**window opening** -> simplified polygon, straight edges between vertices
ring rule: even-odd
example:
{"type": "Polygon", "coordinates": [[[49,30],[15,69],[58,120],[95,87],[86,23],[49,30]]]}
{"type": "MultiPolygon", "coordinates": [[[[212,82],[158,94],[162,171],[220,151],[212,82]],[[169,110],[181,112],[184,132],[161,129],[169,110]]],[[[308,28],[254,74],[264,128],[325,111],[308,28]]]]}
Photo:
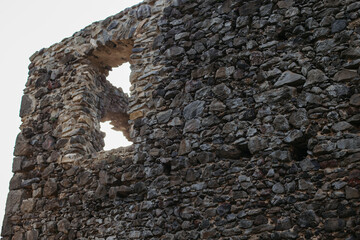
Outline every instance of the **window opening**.
{"type": "MultiPolygon", "coordinates": [[[[117,131],[111,128],[114,127],[110,123],[110,121],[100,122],[101,131],[105,133],[104,141],[105,143],[104,150],[109,150],[120,147],[124,147],[128,146],[132,144],[132,142],[128,141],[121,131],[117,131]]],[[[130,68],[130,64],[127,62],[116,68],[113,68],[109,73],[107,80],[114,86],[122,89],[124,93],[128,94],[130,97],[130,89],[131,85],[130,80],[130,75],[131,71],[130,68]]]]}
{"type": "Polygon", "coordinates": [[[118,67],[114,68],[109,72],[109,77],[108,75],[107,79],[113,86],[122,88],[123,92],[128,94],[129,96],[130,94],[130,86],[131,88],[130,79],[130,72],[131,74],[130,64],[131,63],[127,62],[125,63],[124,63],[118,67]]]}

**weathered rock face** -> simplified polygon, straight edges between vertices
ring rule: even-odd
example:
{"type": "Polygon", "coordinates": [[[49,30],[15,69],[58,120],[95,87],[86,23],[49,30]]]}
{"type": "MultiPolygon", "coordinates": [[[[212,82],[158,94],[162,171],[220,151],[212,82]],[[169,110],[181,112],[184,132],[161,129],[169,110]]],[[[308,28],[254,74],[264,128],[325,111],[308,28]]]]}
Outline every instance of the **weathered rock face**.
{"type": "Polygon", "coordinates": [[[359,133],[360,5],[355,1],[258,1],[147,0],[141,4],[85,28],[59,43],[38,52],[32,56],[20,114],[23,122],[15,145],[13,171],[2,234],[5,239],[303,239],[360,239],[360,137],[359,133]],[[133,147],[104,152],[99,122],[108,120],[134,142],[133,147]],[[130,98],[105,80],[109,70],[127,61],[131,63],[132,92],[130,98]]]}

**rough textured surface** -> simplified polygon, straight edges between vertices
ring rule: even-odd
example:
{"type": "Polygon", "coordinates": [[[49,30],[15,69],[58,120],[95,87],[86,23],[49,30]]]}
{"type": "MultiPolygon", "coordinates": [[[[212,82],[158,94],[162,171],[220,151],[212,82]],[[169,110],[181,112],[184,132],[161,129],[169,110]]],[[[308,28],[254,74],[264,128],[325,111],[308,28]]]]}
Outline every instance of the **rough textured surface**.
{"type": "Polygon", "coordinates": [[[4,239],[279,239],[360,239],[360,140],[359,129],[360,5],[356,1],[230,0],[221,1],[147,0],[140,4],[87,27],[59,43],[35,53],[30,59],[29,76],[21,106],[22,126],[15,145],[13,171],[2,233],[4,239]],[[115,128],[124,132],[134,143],[131,148],[101,151],[104,145],[98,122],[111,120],[115,128]],[[130,98],[105,80],[109,70],[127,61],[131,63],[131,94],[130,98]]]}

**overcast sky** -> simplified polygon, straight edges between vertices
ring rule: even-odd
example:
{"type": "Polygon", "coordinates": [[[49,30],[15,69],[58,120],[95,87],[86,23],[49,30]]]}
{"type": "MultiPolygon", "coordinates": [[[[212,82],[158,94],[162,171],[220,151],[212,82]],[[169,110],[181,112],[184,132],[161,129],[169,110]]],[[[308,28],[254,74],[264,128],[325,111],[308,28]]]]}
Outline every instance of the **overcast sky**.
{"type": "MultiPolygon", "coordinates": [[[[29,61],[29,57],[38,50],[56,43],[69,36],[95,21],[104,19],[119,12],[127,7],[137,4],[141,0],[105,0],[101,1],[95,0],[64,0],[60,1],[46,0],[14,0],[8,1],[2,0],[0,3],[0,25],[1,29],[0,46],[0,76],[2,84],[2,92],[0,95],[1,112],[0,125],[0,147],[1,165],[0,172],[1,176],[0,187],[0,224],[1,226],[4,213],[6,199],[8,191],[9,181],[12,176],[11,168],[13,156],[13,149],[16,136],[19,132],[20,121],[19,114],[20,102],[27,77],[29,61]]],[[[129,72],[128,65],[123,71],[112,74],[112,82],[121,79],[126,79],[127,85],[120,85],[124,90],[128,90],[129,86],[128,80],[129,72]]],[[[110,149],[121,144],[124,145],[128,144],[115,134],[118,137],[105,138],[106,148],[110,149]]],[[[102,130],[107,131],[106,126],[102,126],[102,130]]]]}

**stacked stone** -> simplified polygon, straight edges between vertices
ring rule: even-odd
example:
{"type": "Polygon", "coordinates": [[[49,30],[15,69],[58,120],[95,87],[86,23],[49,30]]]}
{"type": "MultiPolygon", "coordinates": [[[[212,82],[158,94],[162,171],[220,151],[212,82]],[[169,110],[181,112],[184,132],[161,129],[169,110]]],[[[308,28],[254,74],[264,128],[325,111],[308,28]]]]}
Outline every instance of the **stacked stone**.
{"type": "Polygon", "coordinates": [[[360,188],[359,82],[360,64],[360,4],[354,1],[232,0],[195,0],[149,1],[93,24],[61,42],[33,56],[21,111],[23,122],[15,149],[14,171],[2,235],[7,239],[305,239],[360,239],[360,188]],[[111,120],[118,130],[130,129],[128,135],[134,142],[133,147],[104,152],[99,120],[111,120]],[[131,94],[129,98],[105,81],[108,71],[126,61],[132,63],[131,94]]]}

